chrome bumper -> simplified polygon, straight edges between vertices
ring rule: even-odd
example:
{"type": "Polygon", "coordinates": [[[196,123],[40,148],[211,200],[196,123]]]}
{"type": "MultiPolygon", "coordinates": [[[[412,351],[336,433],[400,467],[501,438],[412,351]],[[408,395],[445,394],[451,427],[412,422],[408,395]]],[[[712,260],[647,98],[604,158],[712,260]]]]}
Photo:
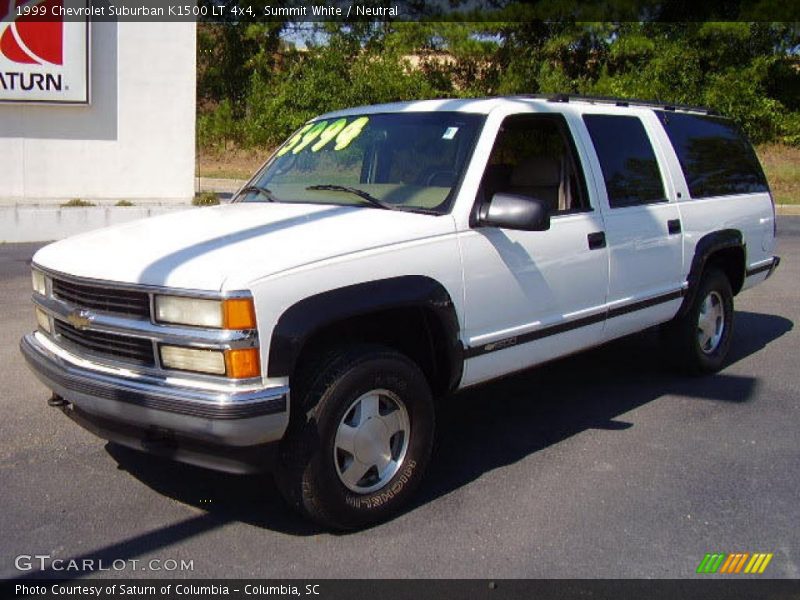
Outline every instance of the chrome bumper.
{"type": "MultiPolygon", "coordinates": [[[[91,369],[69,361],[46,346],[34,332],[21,339],[20,349],[35,375],[57,395],[76,408],[80,416],[76,421],[100,436],[125,445],[147,450],[147,444],[138,444],[103,433],[116,427],[90,427],[80,420],[101,421],[107,425],[117,423],[129,433],[136,430],[151,436],[156,432],[159,438],[215,446],[221,448],[239,448],[263,445],[280,440],[288,423],[288,387],[237,390],[233,388],[224,390],[177,385],[169,380],[131,374],[127,376],[91,369]]],[[[234,470],[217,465],[203,463],[204,466],[234,470]]],[[[198,460],[186,460],[200,465],[198,460]]]]}

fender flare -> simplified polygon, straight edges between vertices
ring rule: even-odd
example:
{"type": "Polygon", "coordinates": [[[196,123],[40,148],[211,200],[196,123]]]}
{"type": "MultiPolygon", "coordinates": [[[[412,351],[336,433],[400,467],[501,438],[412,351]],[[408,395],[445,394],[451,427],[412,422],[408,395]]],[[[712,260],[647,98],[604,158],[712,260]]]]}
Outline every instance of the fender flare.
{"type": "Polygon", "coordinates": [[[430,277],[414,275],[409,275],[365,282],[330,290],[302,299],[284,311],[277,321],[272,332],[267,367],[268,377],[285,377],[292,373],[305,343],[316,333],[328,326],[340,321],[389,309],[418,307],[430,311],[436,316],[445,336],[445,344],[450,375],[449,388],[453,389],[460,379],[463,368],[463,346],[461,342],[459,321],[453,301],[443,285],[430,277]]]}
{"type": "Polygon", "coordinates": [[[734,229],[723,229],[706,234],[697,242],[689,273],[687,278],[688,289],[677,316],[684,315],[693,302],[704,270],[709,258],[716,252],[730,248],[741,248],[746,255],[746,248],[741,231],[734,229]]]}

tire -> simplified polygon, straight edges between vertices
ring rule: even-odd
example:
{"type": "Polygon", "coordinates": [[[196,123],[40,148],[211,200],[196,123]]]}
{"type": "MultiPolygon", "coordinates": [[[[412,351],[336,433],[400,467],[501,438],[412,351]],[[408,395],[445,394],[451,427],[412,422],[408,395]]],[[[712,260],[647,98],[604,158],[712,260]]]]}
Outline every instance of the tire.
{"type": "Polygon", "coordinates": [[[325,353],[301,368],[293,388],[290,424],[282,443],[276,473],[278,487],[289,504],[325,527],[338,530],[360,529],[383,521],[397,513],[418,487],[430,457],[434,434],[434,408],[429,384],[418,366],[404,355],[382,346],[358,345],[325,353]]]}
{"type": "Polygon", "coordinates": [[[732,290],[728,278],[721,270],[712,267],[706,272],[701,280],[691,305],[684,315],[669,324],[665,332],[670,345],[670,349],[679,367],[688,373],[698,375],[718,372],[724,365],[732,342],[734,306],[732,290]]]}

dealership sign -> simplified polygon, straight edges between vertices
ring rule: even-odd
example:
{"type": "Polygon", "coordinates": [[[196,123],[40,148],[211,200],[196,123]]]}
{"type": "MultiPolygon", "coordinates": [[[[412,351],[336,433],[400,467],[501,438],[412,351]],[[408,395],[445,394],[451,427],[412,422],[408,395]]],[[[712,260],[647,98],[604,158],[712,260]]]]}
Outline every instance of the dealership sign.
{"type": "MultiPolygon", "coordinates": [[[[86,20],[64,20],[64,0],[0,0],[0,101],[13,102],[84,104],[89,103],[89,47],[88,24],[86,20]]],[[[74,0],[68,0],[71,6],[75,4],[74,0]]]]}

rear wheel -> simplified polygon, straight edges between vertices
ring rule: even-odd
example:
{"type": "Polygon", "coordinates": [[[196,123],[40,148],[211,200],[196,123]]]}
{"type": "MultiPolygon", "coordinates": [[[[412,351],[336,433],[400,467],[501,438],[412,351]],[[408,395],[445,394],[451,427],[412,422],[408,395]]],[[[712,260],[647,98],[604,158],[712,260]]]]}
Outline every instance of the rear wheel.
{"type": "Polygon", "coordinates": [[[690,307],[683,316],[669,324],[666,331],[676,359],[682,367],[692,373],[699,374],[719,371],[723,366],[730,348],[733,330],[733,296],[729,280],[723,272],[713,267],[705,273],[690,307]]]}
{"type": "Polygon", "coordinates": [[[410,497],[420,482],[431,452],[434,429],[434,408],[429,386],[419,367],[402,354],[380,346],[359,345],[326,353],[304,368],[293,388],[299,394],[293,398],[291,423],[283,442],[276,477],[281,492],[291,505],[323,525],[336,529],[354,529],[371,525],[394,515],[410,497]]]}

